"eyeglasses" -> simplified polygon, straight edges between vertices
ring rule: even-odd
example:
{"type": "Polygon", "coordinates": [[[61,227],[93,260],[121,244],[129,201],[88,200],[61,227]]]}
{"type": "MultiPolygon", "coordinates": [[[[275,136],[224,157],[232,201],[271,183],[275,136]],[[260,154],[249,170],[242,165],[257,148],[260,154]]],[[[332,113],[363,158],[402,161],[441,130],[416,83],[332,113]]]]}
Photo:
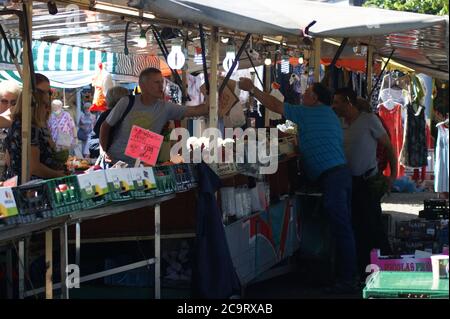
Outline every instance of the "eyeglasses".
{"type": "Polygon", "coordinates": [[[8,105],[15,106],[16,104],[16,100],[13,100],[1,99],[0,102],[3,105],[8,105]]]}

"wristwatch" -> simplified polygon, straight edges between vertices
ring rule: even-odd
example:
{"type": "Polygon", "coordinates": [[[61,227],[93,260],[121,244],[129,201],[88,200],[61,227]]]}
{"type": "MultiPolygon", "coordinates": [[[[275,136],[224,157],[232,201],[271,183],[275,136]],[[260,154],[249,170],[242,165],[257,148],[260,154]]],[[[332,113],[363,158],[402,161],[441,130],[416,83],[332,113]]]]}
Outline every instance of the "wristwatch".
{"type": "Polygon", "coordinates": [[[253,96],[254,96],[255,88],[255,86],[253,86],[251,90],[249,92],[250,95],[253,96]]]}

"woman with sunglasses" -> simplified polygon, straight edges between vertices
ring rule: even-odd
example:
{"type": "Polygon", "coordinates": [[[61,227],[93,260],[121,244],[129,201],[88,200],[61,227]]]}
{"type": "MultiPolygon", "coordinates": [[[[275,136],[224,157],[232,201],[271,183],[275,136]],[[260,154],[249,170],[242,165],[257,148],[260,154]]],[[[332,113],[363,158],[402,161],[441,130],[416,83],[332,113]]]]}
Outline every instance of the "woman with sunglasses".
{"type": "MultiPolygon", "coordinates": [[[[32,107],[31,118],[32,123],[31,130],[31,159],[29,163],[30,167],[31,179],[61,177],[65,175],[63,168],[58,162],[54,160],[55,146],[48,129],[47,124],[51,111],[49,94],[39,89],[34,96],[34,103],[32,107]]],[[[7,178],[17,176],[20,184],[22,163],[21,164],[22,148],[22,96],[20,95],[11,117],[13,121],[6,140],[7,150],[10,157],[10,164],[7,170],[7,178]]]]}

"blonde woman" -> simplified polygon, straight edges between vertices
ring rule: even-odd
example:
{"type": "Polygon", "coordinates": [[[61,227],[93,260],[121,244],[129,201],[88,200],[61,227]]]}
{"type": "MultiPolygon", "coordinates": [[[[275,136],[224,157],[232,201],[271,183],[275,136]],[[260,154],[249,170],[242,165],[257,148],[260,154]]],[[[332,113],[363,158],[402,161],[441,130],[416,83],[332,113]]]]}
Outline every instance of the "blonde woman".
{"type": "MultiPolygon", "coordinates": [[[[51,106],[48,92],[38,90],[35,95],[34,104],[32,107],[31,144],[31,157],[29,162],[31,175],[31,179],[44,178],[50,178],[61,177],[65,175],[63,169],[60,164],[53,159],[55,151],[55,145],[51,138],[51,135],[47,127],[47,122],[51,112],[51,106]]],[[[21,177],[21,160],[22,152],[21,148],[22,142],[22,125],[21,121],[22,113],[22,97],[20,94],[15,108],[12,114],[12,124],[6,139],[7,149],[9,154],[10,162],[7,173],[7,177],[10,178],[14,176],[18,176],[20,182],[21,177]]]]}

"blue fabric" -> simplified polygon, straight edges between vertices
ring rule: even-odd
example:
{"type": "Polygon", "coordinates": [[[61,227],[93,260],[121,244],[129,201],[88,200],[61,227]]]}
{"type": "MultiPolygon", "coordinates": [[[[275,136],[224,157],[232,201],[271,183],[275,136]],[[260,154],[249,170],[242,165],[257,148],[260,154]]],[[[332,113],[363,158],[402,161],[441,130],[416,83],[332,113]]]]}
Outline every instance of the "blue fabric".
{"type": "Polygon", "coordinates": [[[298,125],[299,143],[300,153],[306,173],[310,179],[315,180],[325,171],[330,168],[346,163],[343,147],[343,137],[342,128],[338,118],[331,107],[325,105],[312,107],[300,105],[292,105],[285,102],[284,109],[286,119],[293,121],[298,125]]]}
{"type": "Polygon", "coordinates": [[[356,274],[357,263],[355,241],[352,226],[351,210],[352,194],[352,179],[350,171],[346,166],[332,171],[320,180],[320,184],[323,194],[323,209],[330,219],[331,229],[332,235],[335,241],[336,249],[336,257],[337,279],[342,281],[349,282],[353,279],[356,274]]]}
{"type": "Polygon", "coordinates": [[[240,282],[233,265],[222,221],[222,216],[215,197],[215,193],[219,188],[221,184],[219,177],[204,163],[200,163],[197,168],[199,175],[199,188],[197,204],[197,229],[192,281],[194,298],[223,299],[228,298],[234,295],[240,295],[241,289],[240,282]]]}

